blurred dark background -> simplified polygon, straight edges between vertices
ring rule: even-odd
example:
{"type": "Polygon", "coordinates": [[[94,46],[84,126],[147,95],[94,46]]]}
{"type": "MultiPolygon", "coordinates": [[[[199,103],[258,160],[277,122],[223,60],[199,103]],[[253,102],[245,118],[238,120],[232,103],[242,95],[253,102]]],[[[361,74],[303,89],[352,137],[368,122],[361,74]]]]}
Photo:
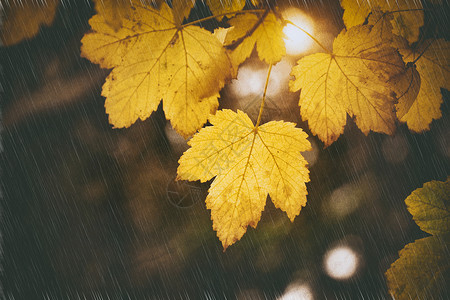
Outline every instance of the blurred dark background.
{"type": "MultiPolygon", "coordinates": [[[[403,201],[413,190],[431,180],[445,180],[449,174],[450,142],[448,91],[444,91],[443,117],[431,123],[431,130],[422,134],[414,134],[401,124],[394,136],[371,134],[364,136],[350,119],[343,136],[326,150],[317,138],[311,137],[315,151],[306,155],[310,163],[311,181],[308,185],[308,203],[293,223],[268,200],[257,230],[249,229],[242,239],[224,252],[213,230],[209,212],[204,203],[209,184],[175,182],[177,162],[187,143],[171,129],[161,108],[144,122],[139,121],[128,129],[112,129],[105,113],[101,87],[108,72],[80,57],[80,39],[89,29],[88,20],[94,13],[93,5],[87,1],[63,1],[58,8],[55,20],[51,27],[43,27],[36,37],[14,46],[0,49],[0,73],[2,85],[2,141],[1,166],[3,265],[2,277],[3,293],[9,299],[226,299],[275,299],[296,290],[303,299],[376,299],[388,297],[384,273],[406,244],[425,236],[414,223],[403,201]],[[354,253],[356,271],[346,280],[335,279],[327,273],[325,260],[330,250],[344,245],[354,253]]],[[[301,8],[334,38],[343,27],[339,0],[319,2],[280,2],[281,6],[295,5],[301,8]]],[[[309,133],[308,126],[299,119],[298,94],[269,97],[265,119],[277,118],[296,122],[309,133]]],[[[232,81],[222,92],[221,106],[251,110],[259,95],[235,98],[232,81]]],[[[439,15],[426,13],[426,26],[448,28],[448,9],[439,15]]],[[[266,68],[253,57],[245,64],[255,69],[266,68]]],[[[199,5],[191,15],[208,13],[206,6],[199,5]]],[[[213,21],[203,25],[212,28],[218,24],[213,21]]],[[[442,38],[449,33],[443,30],[438,32],[442,38]]]]}

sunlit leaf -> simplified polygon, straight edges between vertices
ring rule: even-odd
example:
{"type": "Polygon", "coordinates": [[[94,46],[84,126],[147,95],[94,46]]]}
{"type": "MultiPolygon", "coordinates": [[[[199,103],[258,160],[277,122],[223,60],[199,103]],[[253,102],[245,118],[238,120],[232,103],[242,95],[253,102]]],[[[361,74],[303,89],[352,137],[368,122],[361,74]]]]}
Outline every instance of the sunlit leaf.
{"type": "Polygon", "coordinates": [[[371,11],[377,8],[387,12],[392,12],[392,18],[393,32],[404,37],[411,43],[418,40],[420,27],[424,25],[424,14],[423,14],[421,1],[399,0],[394,1],[386,0],[364,0],[360,1],[356,0],[341,0],[341,5],[344,9],[343,19],[347,28],[362,24],[371,11]]]}
{"type": "Polygon", "coordinates": [[[198,180],[203,182],[214,178],[206,200],[207,207],[211,210],[211,216],[214,228],[225,249],[241,238],[246,231],[248,226],[256,227],[266,202],[267,195],[269,194],[275,206],[286,212],[291,221],[299,214],[301,207],[305,205],[307,192],[305,183],[309,181],[309,170],[305,167],[307,163],[299,152],[312,149],[306,135],[301,129],[295,128],[295,124],[279,121],[274,121],[255,127],[249,117],[240,110],[236,113],[230,110],[223,110],[210,117],[211,126],[202,129],[189,141],[190,149],[183,154],[179,161],[178,179],[191,181],[198,180]]]}
{"type": "Polygon", "coordinates": [[[26,39],[30,39],[36,35],[42,25],[50,26],[53,22],[59,1],[57,0],[48,0],[44,2],[26,1],[11,1],[2,5],[5,9],[2,13],[2,21],[0,34],[2,43],[5,46],[10,46],[18,43],[26,39]]]}
{"type": "Polygon", "coordinates": [[[270,64],[274,64],[280,61],[286,52],[283,37],[283,29],[281,21],[271,12],[266,11],[265,13],[258,15],[250,13],[238,15],[229,21],[230,25],[233,26],[228,32],[225,39],[225,44],[231,51],[231,59],[234,66],[238,66],[249,57],[256,46],[259,58],[270,64]]]}
{"type": "Polygon", "coordinates": [[[214,113],[218,105],[218,92],[224,85],[226,80],[232,76],[229,59],[219,40],[210,32],[197,26],[179,26],[174,19],[173,11],[164,2],[159,10],[143,5],[140,1],[136,0],[130,10],[122,15],[122,27],[116,31],[107,24],[101,15],[96,15],[89,20],[93,31],[83,36],[82,55],[105,68],[113,68],[103,87],[102,95],[106,97],[105,107],[111,124],[115,127],[128,127],[139,118],[143,120],[149,117],[163,98],[163,110],[177,132],[186,137],[196,132],[206,121],[209,114],[214,113]]]}
{"type": "Polygon", "coordinates": [[[380,29],[381,23],[375,26],[369,25],[363,25],[352,27],[348,31],[343,30],[335,40],[333,44],[333,53],[320,53],[307,56],[299,60],[292,70],[292,74],[296,79],[290,82],[291,91],[301,90],[299,103],[303,120],[307,120],[311,131],[321,139],[327,146],[334,142],[343,132],[346,122],[347,114],[354,118],[356,123],[363,133],[368,134],[370,130],[389,134],[393,133],[395,126],[395,116],[394,105],[396,100],[394,96],[395,90],[390,80],[405,73],[405,67],[400,55],[390,44],[390,39],[380,38],[380,29]]]}
{"type": "MultiPolygon", "coordinates": [[[[439,119],[442,115],[440,107],[443,102],[443,99],[440,88],[444,88],[450,91],[450,43],[442,39],[425,41],[422,46],[414,50],[410,48],[405,40],[397,37],[396,44],[406,63],[410,63],[409,68],[417,70],[418,74],[411,72],[408,77],[407,82],[412,83],[412,87],[417,86],[418,75],[420,75],[419,85],[420,87],[416,98],[410,97],[399,98],[399,102],[396,106],[398,119],[407,123],[408,128],[416,132],[421,132],[428,129],[433,119],[439,119]]],[[[406,85],[397,87],[403,91],[410,86],[406,85]]]]}

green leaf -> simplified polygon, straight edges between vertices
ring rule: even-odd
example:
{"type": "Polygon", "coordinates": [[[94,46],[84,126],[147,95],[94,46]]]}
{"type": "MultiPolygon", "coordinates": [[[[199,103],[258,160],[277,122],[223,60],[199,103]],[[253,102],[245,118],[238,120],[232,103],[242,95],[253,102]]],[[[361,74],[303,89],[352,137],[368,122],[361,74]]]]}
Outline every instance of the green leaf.
{"type": "Polygon", "coordinates": [[[405,201],[415,221],[421,229],[434,235],[416,241],[407,245],[399,253],[399,259],[395,261],[387,271],[386,276],[388,283],[389,290],[393,297],[398,300],[403,299],[444,299],[449,295],[450,269],[450,256],[449,247],[450,241],[449,212],[448,207],[450,196],[450,176],[445,182],[433,181],[424,184],[423,188],[416,189],[405,201]]]}
{"type": "Polygon", "coordinates": [[[449,209],[450,203],[450,178],[446,182],[432,181],[424,184],[423,188],[416,189],[411,195],[407,197],[405,201],[408,207],[408,211],[413,215],[413,219],[422,230],[428,233],[435,235],[450,233],[450,213],[449,209]]]}
{"type": "Polygon", "coordinates": [[[450,279],[450,255],[448,247],[448,237],[445,241],[435,236],[420,239],[409,244],[399,252],[400,258],[392,264],[386,275],[390,292],[396,300],[407,299],[445,299],[449,294],[448,284],[450,279]]]}

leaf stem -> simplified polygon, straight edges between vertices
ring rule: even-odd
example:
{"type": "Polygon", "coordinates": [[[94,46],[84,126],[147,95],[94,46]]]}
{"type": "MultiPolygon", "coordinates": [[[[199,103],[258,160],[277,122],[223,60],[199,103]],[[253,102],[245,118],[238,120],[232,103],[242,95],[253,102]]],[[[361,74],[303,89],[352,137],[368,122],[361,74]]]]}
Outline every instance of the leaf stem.
{"type": "Polygon", "coordinates": [[[286,23],[292,25],[297,28],[303,32],[307,35],[315,42],[324,50],[329,54],[331,55],[332,53],[332,51],[331,51],[320,42],[312,35],[308,32],[294,23],[289,20],[283,19],[282,20],[286,23]]]}
{"type": "Polygon", "coordinates": [[[266,95],[268,85],[271,72],[272,68],[272,64],[270,64],[268,72],[266,79],[264,90],[260,107],[259,113],[255,127],[255,131],[256,131],[260,124],[264,107],[266,95]]]}

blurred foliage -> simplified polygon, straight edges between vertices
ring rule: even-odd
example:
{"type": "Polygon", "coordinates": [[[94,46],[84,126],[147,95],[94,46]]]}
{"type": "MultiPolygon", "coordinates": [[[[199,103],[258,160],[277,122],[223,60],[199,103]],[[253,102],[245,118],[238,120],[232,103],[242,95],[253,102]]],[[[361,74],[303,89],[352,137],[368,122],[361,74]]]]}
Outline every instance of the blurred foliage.
{"type": "Polygon", "coordinates": [[[9,46],[17,44],[24,40],[32,38],[38,33],[41,26],[50,26],[54,20],[59,0],[47,0],[44,2],[27,0],[25,1],[7,1],[3,4],[1,4],[2,9],[1,13],[2,21],[0,33],[2,44],[5,46],[9,46]]]}

